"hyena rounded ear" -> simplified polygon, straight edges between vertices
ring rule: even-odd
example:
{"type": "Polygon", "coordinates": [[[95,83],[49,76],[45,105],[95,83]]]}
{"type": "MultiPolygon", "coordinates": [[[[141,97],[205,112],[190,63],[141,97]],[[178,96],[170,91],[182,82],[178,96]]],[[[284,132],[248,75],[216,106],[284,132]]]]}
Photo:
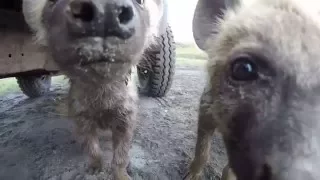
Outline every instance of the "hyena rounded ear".
{"type": "Polygon", "coordinates": [[[235,6],[239,3],[239,0],[198,0],[195,10],[192,24],[193,32],[193,36],[195,41],[197,45],[200,49],[205,50],[205,43],[209,36],[213,34],[216,34],[216,21],[218,17],[222,18],[223,14],[223,10],[227,8],[225,7],[232,8],[235,6]]]}

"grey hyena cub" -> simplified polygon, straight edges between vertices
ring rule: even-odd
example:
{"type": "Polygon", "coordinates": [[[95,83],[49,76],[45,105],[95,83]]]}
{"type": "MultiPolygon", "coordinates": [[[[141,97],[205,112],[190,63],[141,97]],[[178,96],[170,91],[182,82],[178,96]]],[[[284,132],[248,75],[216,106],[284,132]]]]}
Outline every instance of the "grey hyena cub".
{"type": "Polygon", "coordinates": [[[24,0],[23,11],[26,21],[35,32],[36,42],[47,46],[53,58],[60,68],[70,79],[71,85],[69,93],[69,114],[75,121],[77,135],[89,154],[91,162],[90,164],[91,170],[100,170],[102,166],[102,153],[99,146],[98,129],[104,130],[108,128],[112,129],[113,145],[113,155],[112,166],[115,179],[130,179],[127,173],[126,168],[129,162],[128,152],[130,147],[136,120],[137,111],[135,86],[131,82],[129,76],[131,67],[137,65],[145,49],[152,43],[154,36],[157,36],[164,17],[164,0],[24,0]]]}
{"type": "Polygon", "coordinates": [[[226,167],[223,174],[223,179],[251,180],[315,180],[320,179],[320,83],[320,10],[320,2],[312,0],[246,0],[242,2],[237,0],[199,0],[195,12],[193,23],[194,38],[198,46],[208,54],[208,81],[201,98],[199,110],[198,133],[194,160],[185,179],[200,179],[200,174],[208,159],[211,140],[215,129],[221,132],[226,146],[230,169],[226,167]]]}

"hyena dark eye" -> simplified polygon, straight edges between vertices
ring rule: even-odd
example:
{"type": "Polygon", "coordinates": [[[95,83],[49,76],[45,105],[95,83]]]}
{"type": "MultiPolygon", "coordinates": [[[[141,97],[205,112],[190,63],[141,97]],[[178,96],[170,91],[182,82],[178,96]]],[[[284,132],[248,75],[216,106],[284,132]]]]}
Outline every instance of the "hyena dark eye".
{"type": "Polygon", "coordinates": [[[257,79],[258,79],[259,75],[258,74],[258,67],[254,60],[254,57],[251,56],[247,54],[242,54],[237,56],[232,59],[231,70],[231,78],[236,81],[253,81],[257,79]]]}
{"type": "Polygon", "coordinates": [[[145,1],[146,0],[136,0],[137,3],[141,5],[143,5],[145,1]]]}

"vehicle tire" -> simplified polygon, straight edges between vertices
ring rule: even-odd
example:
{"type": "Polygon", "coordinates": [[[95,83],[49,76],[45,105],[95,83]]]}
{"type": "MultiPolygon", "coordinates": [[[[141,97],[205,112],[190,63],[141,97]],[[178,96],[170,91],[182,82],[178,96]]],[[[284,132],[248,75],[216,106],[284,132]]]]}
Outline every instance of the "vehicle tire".
{"type": "Polygon", "coordinates": [[[42,75],[38,76],[22,76],[16,77],[17,81],[22,92],[30,98],[34,98],[42,96],[50,90],[51,82],[51,76],[47,75],[42,75]]]}
{"type": "Polygon", "coordinates": [[[138,66],[137,69],[139,84],[138,88],[140,93],[145,94],[149,96],[156,97],[164,97],[171,87],[175,70],[176,54],[175,49],[176,51],[175,44],[173,34],[170,26],[167,26],[165,33],[158,38],[157,39],[157,44],[146,50],[145,55],[144,53],[144,58],[138,66]]]}

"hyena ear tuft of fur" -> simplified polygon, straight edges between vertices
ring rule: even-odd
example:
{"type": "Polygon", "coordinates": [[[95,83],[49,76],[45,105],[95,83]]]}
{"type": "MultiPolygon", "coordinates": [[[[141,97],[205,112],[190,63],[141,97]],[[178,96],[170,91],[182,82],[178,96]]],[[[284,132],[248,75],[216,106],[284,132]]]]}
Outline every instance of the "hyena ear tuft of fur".
{"type": "Polygon", "coordinates": [[[223,17],[224,10],[228,8],[235,8],[240,2],[240,0],[198,0],[195,10],[192,24],[193,32],[193,36],[195,41],[197,45],[200,49],[205,50],[205,45],[206,41],[212,34],[216,34],[216,27],[217,21],[218,19],[223,17]]]}

